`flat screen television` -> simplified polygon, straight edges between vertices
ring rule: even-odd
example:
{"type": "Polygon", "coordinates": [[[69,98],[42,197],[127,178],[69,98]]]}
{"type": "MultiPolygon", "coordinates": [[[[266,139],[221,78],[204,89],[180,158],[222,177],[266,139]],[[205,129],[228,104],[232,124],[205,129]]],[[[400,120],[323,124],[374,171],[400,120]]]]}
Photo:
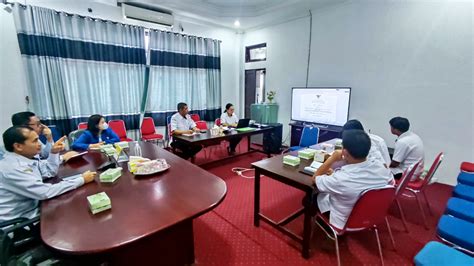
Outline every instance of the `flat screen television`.
{"type": "Polygon", "coordinates": [[[343,126],[348,120],[350,101],[351,87],[294,87],[292,90],[291,119],[297,121],[336,126],[343,126]]]}

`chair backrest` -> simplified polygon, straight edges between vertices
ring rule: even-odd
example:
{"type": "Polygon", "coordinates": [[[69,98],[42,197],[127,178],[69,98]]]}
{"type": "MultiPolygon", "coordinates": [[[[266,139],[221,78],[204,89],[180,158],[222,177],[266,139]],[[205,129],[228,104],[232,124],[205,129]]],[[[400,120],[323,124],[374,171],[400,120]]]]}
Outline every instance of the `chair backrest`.
{"type": "Polygon", "coordinates": [[[395,194],[397,198],[405,189],[409,183],[417,169],[420,163],[420,161],[413,165],[412,165],[406,169],[403,173],[402,177],[396,189],[396,190],[395,194]]]}
{"type": "Polygon", "coordinates": [[[422,188],[429,184],[434,175],[442,161],[444,157],[444,153],[442,152],[440,152],[436,157],[431,166],[428,172],[423,180],[422,188]]]}
{"type": "Polygon", "coordinates": [[[155,134],[156,131],[155,126],[153,119],[154,118],[148,117],[144,117],[141,127],[141,132],[142,136],[144,135],[148,135],[155,134]]]}
{"type": "Polygon", "coordinates": [[[68,137],[69,139],[69,143],[71,144],[73,143],[84,133],[85,129],[80,129],[73,131],[69,133],[68,137]]]}
{"type": "Polygon", "coordinates": [[[302,147],[308,147],[312,145],[314,145],[318,143],[319,133],[319,128],[317,127],[313,127],[305,126],[303,129],[302,134],[300,140],[299,146],[302,147]]]}
{"type": "Polygon", "coordinates": [[[196,127],[201,130],[206,130],[208,129],[207,124],[205,121],[199,120],[201,121],[196,121],[196,127]]]}
{"type": "Polygon", "coordinates": [[[88,125],[88,123],[86,122],[82,122],[78,124],[78,129],[87,129],[88,125]]]}
{"type": "Polygon", "coordinates": [[[126,132],[126,128],[123,120],[112,120],[108,122],[108,123],[110,127],[121,139],[123,138],[127,138],[126,132]]]}
{"type": "Polygon", "coordinates": [[[383,222],[393,201],[395,197],[395,188],[392,186],[387,186],[387,187],[365,190],[367,191],[362,192],[360,197],[355,204],[351,213],[343,230],[358,229],[367,228],[372,226],[383,222]]]}
{"type": "Polygon", "coordinates": [[[218,119],[215,119],[215,124],[216,126],[220,126],[222,123],[221,119],[220,118],[216,118],[218,119]]]}
{"type": "Polygon", "coordinates": [[[196,122],[201,120],[199,114],[190,114],[192,120],[196,122]]]}

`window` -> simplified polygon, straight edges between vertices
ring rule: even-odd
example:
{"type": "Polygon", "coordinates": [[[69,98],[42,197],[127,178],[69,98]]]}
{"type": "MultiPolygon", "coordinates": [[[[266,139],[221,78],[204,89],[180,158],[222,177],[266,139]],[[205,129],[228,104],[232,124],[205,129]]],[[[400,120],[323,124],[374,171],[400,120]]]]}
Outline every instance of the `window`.
{"type": "Polygon", "coordinates": [[[265,61],[266,59],[266,43],[261,43],[263,44],[252,45],[254,46],[247,46],[246,49],[246,62],[252,62],[261,61],[265,61]]]}

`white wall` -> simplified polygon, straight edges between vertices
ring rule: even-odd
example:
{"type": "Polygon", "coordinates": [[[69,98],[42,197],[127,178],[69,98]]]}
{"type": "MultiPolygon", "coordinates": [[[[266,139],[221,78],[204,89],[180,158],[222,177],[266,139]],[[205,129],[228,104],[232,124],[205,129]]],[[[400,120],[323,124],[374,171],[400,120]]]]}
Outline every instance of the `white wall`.
{"type": "MultiPolygon", "coordinates": [[[[312,48],[309,81],[309,86],[349,86],[353,88],[350,117],[360,119],[368,130],[385,138],[389,146],[393,146],[396,137],[390,134],[388,120],[398,115],[410,118],[412,129],[424,139],[427,165],[431,163],[438,151],[445,151],[445,160],[436,176],[442,183],[455,184],[460,162],[467,160],[474,161],[474,98],[472,62],[473,58],[472,1],[439,1],[435,2],[421,1],[354,1],[320,10],[313,10],[312,48]]],[[[267,42],[268,58],[265,64],[267,71],[267,89],[278,88],[277,101],[280,105],[279,120],[284,124],[289,123],[290,109],[290,91],[292,86],[302,86],[305,82],[308,36],[308,17],[248,33],[244,37],[244,45],[267,42]]]]}
{"type": "MultiPolygon", "coordinates": [[[[12,16],[6,11],[0,8],[0,35],[2,39],[0,42],[0,121],[0,133],[3,133],[7,128],[11,126],[11,122],[10,118],[13,113],[26,110],[25,95],[26,97],[26,81],[21,74],[23,70],[16,33],[12,16]]],[[[3,145],[3,140],[0,136],[0,145],[3,145]]]]}
{"type": "MultiPolygon", "coordinates": [[[[2,70],[0,74],[0,91],[1,95],[10,94],[11,98],[0,97],[1,110],[0,125],[2,133],[10,124],[10,115],[15,112],[25,110],[25,105],[23,100],[27,90],[23,67],[21,63],[21,57],[18,45],[12,14],[0,9],[0,18],[2,33],[1,50],[0,50],[2,70]],[[14,91],[12,95],[12,88],[14,91]]],[[[233,31],[223,28],[176,20],[176,25],[181,23],[184,29],[184,34],[199,36],[221,40],[221,75],[222,97],[222,106],[229,102],[236,102],[238,98],[239,76],[239,70],[238,50],[240,46],[239,36],[233,31]]],[[[40,6],[66,12],[102,18],[124,23],[138,25],[150,28],[167,29],[155,24],[126,19],[122,15],[121,7],[90,1],[66,1],[44,0],[31,0],[27,2],[30,5],[40,6]],[[92,8],[92,13],[88,12],[88,8],[92,8]]],[[[158,130],[164,132],[164,127],[158,130]]]]}

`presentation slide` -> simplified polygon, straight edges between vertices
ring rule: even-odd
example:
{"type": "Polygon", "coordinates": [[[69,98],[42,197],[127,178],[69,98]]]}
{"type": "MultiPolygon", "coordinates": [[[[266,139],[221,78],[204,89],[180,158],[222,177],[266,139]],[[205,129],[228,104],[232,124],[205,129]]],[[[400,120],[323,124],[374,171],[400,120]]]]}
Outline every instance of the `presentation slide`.
{"type": "Polygon", "coordinates": [[[314,123],[331,125],[342,126],[347,122],[349,108],[350,94],[350,88],[293,88],[292,95],[292,113],[291,120],[310,122],[314,123]]]}

